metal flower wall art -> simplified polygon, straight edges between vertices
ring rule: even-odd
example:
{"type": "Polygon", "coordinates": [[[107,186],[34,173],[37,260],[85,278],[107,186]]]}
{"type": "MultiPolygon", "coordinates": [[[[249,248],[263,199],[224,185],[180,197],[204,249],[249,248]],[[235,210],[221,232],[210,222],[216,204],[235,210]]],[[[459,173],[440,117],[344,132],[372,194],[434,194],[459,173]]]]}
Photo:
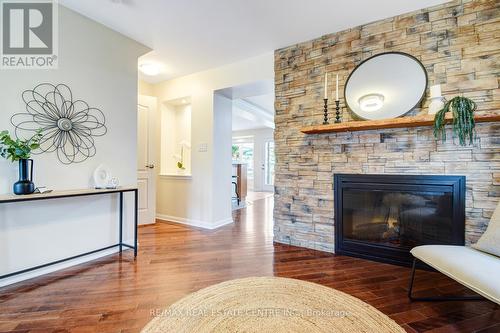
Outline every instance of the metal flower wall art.
{"type": "Polygon", "coordinates": [[[22,97],[26,105],[26,112],[16,114],[11,118],[11,122],[15,127],[15,133],[17,137],[23,137],[31,135],[41,128],[42,138],[40,142],[40,148],[34,153],[56,152],[58,159],[64,164],[80,163],[96,154],[95,142],[94,138],[104,136],[107,132],[105,117],[102,111],[89,105],[83,100],[74,100],[71,90],[67,85],[63,84],[54,85],[49,83],[38,84],[34,89],[23,91],[22,97]]]}

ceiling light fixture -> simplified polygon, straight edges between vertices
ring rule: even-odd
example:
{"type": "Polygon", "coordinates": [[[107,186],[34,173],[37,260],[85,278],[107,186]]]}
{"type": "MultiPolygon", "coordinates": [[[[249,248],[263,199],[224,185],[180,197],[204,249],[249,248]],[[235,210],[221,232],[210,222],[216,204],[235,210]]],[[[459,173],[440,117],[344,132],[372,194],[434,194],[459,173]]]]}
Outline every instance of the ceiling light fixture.
{"type": "Polygon", "coordinates": [[[139,70],[146,75],[151,76],[155,76],[161,73],[161,69],[160,65],[152,63],[144,63],[140,65],[139,66],[139,70]]]}
{"type": "Polygon", "coordinates": [[[368,94],[359,98],[358,102],[362,111],[371,112],[377,111],[381,109],[384,103],[384,96],[381,94],[368,94]]]}

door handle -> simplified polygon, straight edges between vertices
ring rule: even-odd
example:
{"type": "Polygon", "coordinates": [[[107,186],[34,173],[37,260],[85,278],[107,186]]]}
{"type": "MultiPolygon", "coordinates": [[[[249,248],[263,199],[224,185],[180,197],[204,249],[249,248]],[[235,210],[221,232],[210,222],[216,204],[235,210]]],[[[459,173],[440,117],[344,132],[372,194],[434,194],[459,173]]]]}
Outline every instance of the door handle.
{"type": "Polygon", "coordinates": [[[147,167],[145,168],[154,169],[155,165],[154,164],[150,164],[145,166],[147,167]]]}

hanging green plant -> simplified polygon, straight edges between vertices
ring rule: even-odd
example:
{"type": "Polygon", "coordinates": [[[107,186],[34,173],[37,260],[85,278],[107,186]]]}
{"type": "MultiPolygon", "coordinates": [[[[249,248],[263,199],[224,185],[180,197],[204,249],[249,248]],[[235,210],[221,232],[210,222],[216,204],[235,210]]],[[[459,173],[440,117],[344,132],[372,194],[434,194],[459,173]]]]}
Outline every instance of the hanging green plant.
{"type": "Polygon", "coordinates": [[[474,114],[475,109],[476,111],[476,103],[470,99],[460,96],[458,96],[446,102],[442,109],[436,113],[434,121],[434,135],[436,139],[441,139],[443,142],[446,141],[446,128],[445,130],[446,121],[445,117],[446,113],[452,111],[453,119],[452,123],[454,136],[458,137],[460,145],[465,146],[469,144],[472,145],[476,136],[474,114]]]}

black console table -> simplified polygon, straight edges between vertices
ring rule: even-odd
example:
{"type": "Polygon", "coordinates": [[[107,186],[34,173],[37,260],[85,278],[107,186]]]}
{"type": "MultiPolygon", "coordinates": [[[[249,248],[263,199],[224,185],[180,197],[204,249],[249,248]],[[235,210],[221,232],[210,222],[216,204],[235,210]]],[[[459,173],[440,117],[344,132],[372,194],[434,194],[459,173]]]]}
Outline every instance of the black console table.
{"type": "Polygon", "coordinates": [[[135,187],[121,187],[114,189],[89,189],[79,190],[57,191],[41,194],[34,194],[18,196],[19,195],[0,195],[0,204],[55,199],[74,197],[100,195],[118,193],[119,195],[119,243],[73,256],[37,266],[6,274],[0,276],[0,279],[2,279],[10,277],[64,262],[113,248],[118,247],[121,254],[123,247],[126,247],[134,250],[134,257],[137,257],[138,213],[138,189],[135,187]],[[134,192],[134,246],[130,245],[123,242],[123,198],[125,192],[134,192]]]}

